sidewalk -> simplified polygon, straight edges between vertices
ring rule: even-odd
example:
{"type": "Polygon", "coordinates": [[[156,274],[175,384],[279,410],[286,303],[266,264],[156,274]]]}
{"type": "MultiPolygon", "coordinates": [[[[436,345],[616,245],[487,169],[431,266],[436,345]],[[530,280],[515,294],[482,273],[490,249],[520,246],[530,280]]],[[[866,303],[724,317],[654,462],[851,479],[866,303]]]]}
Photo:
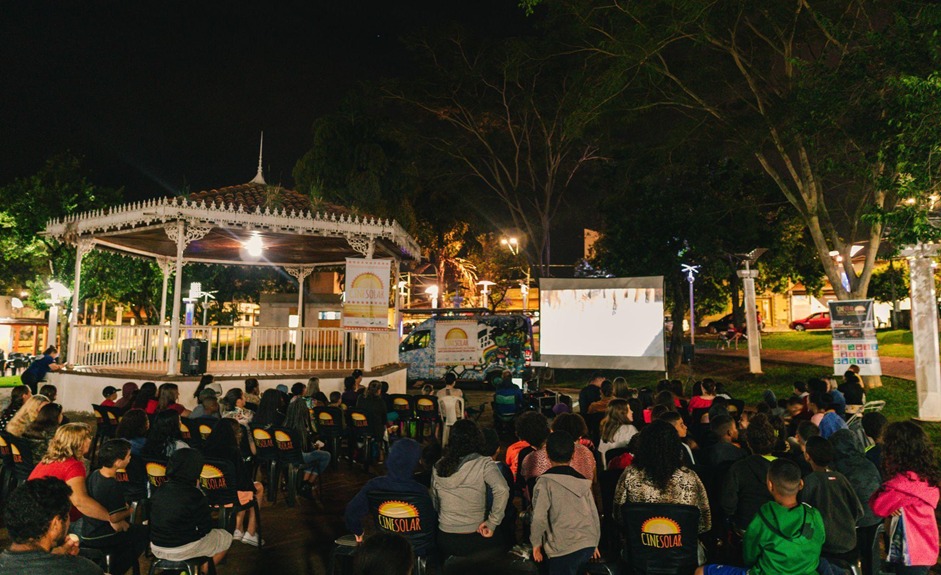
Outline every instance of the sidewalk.
{"type": "MultiPolygon", "coordinates": [[[[832,367],[832,357],[829,353],[802,351],[761,349],[761,361],[766,361],[787,364],[814,365],[825,367],[832,367]]],[[[913,381],[915,380],[915,367],[913,358],[881,357],[880,359],[883,375],[913,381]]],[[[748,355],[747,348],[741,345],[739,350],[729,349],[701,348],[697,345],[696,354],[717,357],[733,357],[747,359],[748,355]]]]}

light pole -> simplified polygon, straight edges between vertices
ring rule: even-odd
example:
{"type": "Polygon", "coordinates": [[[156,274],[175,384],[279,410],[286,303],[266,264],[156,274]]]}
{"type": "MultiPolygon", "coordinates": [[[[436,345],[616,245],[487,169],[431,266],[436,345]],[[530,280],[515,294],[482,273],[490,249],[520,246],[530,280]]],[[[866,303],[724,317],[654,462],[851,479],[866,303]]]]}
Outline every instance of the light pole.
{"type": "Polygon", "coordinates": [[[433,309],[438,307],[438,301],[439,289],[437,285],[433,285],[427,287],[424,292],[430,296],[433,309]]]}
{"type": "Polygon", "coordinates": [[[60,282],[54,280],[49,282],[49,291],[50,297],[47,301],[50,305],[47,332],[47,338],[46,347],[55,346],[57,341],[58,321],[58,306],[64,300],[69,298],[72,294],[70,290],[60,282]]]}
{"type": "MultiPolygon", "coordinates": [[[[530,281],[530,267],[527,261],[525,266],[521,266],[520,269],[525,275],[524,283],[521,283],[520,288],[522,299],[523,312],[528,310],[529,289],[530,281]]],[[[501,245],[507,247],[512,254],[518,258],[520,253],[519,248],[519,240],[515,237],[501,238],[501,245]]]]}
{"type": "Polygon", "coordinates": [[[750,372],[756,374],[762,373],[761,366],[760,352],[761,340],[760,326],[757,320],[757,309],[755,287],[755,280],[758,276],[758,271],[749,267],[755,264],[758,258],[766,252],[767,248],[757,248],[746,254],[735,254],[735,257],[739,258],[745,266],[745,270],[738,270],[737,274],[743,281],[745,314],[746,320],[746,329],[748,336],[748,344],[750,372]]]}
{"type": "Polygon", "coordinates": [[[476,283],[481,287],[481,307],[489,309],[489,301],[488,297],[490,293],[489,288],[494,285],[497,285],[493,282],[488,280],[482,280],[476,283]]]}
{"type": "Polygon", "coordinates": [[[694,300],[694,290],[695,274],[699,273],[700,266],[681,264],[682,271],[687,274],[687,280],[689,284],[689,293],[690,325],[690,333],[691,345],[695,347],[695,329],[696,325],[695,321],[694,300]]]}

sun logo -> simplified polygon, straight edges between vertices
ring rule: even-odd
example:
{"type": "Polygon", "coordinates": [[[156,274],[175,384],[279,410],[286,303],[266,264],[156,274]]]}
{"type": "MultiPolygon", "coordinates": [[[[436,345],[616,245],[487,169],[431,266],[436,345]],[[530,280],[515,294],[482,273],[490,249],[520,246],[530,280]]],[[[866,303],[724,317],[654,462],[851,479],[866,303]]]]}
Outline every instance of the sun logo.
{"type": "Polygon", "coordinates": [[[392,500],[384,502],[379,506],[377,515],[378,522],[380,527],[385,530],[397,533],[408,533],[421,531],[421,524],[418,510],[414,505],[401,501],[392,500]]]}
{"type": "Polygon", "coordinates": [[[660,548],[668,548],[679,547],[683,546],[681,529],[678,523],[671,519],[664,517],[653,517],[643,522],[640,529],[641,543],[645,546],[660,548]]]}
{"type": "Polygon", "coordinates": [[[372,273],[364,273],[355,277],[352,283],[352,288],[365,289],[382,289],[382,281],[378,276],[372,273]]]}
{"type": "Polygon", "coordinates": [[[223,472],[216,466],[209,464],[204,464],[200,474],[200,483],[204,489],[213,490],[226,488],[226,483],[223,472]]]}
{"type": "Polygon", "coordinates": [[[446,334],[445,339],[448,340],[465,340],[468,338],[467,334],[463,329],[457,328],[450,328],[446,334]]]}

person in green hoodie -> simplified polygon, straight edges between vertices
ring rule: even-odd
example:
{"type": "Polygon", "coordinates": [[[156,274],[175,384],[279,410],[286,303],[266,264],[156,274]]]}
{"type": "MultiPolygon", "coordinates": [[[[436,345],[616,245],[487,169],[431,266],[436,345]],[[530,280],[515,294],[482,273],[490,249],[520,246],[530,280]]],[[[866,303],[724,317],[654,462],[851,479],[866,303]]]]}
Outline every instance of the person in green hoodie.
{"type": "Polygon", "coordinates": [[[798,501],[798,495],[803,486],[800,468],[790,460],[778,459],[771,462],[767,475],[767,487],[773,500],[764,504],[747,527],[744,537],[744,561],[747,567],[712,564],[699,567],[695,575],[816,575],[825,535],[823,521],[819,511],[798,501]]]}

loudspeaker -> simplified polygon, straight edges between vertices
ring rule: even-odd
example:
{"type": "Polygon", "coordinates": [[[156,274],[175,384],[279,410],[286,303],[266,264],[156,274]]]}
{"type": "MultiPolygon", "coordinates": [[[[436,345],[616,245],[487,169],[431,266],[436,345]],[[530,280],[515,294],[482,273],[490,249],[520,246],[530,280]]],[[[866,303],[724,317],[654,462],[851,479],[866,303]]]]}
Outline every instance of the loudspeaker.
{"type": "Polygon", "coordinates": [[[182,340],[182,345],[180,361],[180,371],[182,375],[201,375],[205,373],[207,369],[208,355],[208,341],[205,339],[198,339],[192,338],[182,340]]]}

